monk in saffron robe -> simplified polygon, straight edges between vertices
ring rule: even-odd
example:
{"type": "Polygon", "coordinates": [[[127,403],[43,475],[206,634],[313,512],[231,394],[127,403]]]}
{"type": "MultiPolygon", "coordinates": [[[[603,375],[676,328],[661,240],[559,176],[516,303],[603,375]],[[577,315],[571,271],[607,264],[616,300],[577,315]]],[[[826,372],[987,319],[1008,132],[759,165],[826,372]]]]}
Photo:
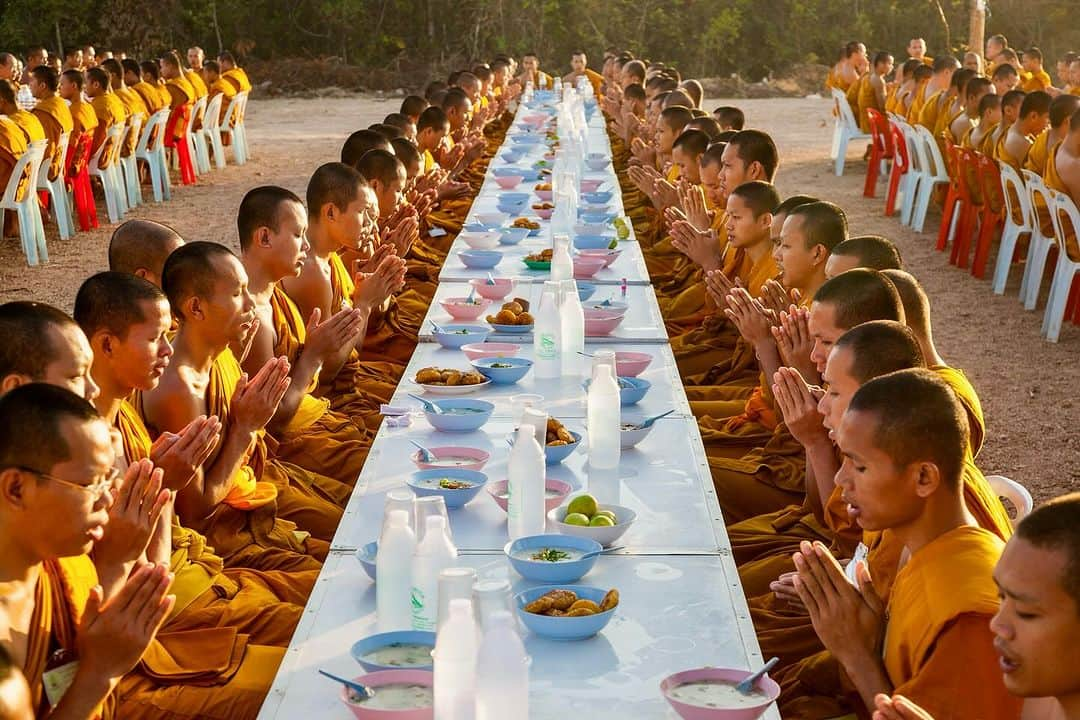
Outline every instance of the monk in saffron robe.
{"type": "Polygon", "coordinates": [[[1049,122],[1049,111],[1052,100],[1050,95],[1041,91],[1036,91],[1025,96],[1021,105],[1018,118],[1001,136],[994,150],[995,159],[1010,165],[1018,172],[1022,169],[1036,136],[1045,130],[1049,122]]]}
{"type": "Polygon", "coordinates": [[[6,115],[9,119],[18,126],[25,136],[27,144],[46,139],[45,131],[39,119],[31,112],[20,109],[16,103],[16,88],[10,80],[0,80],[0,114],[6,115]]]}
{"type": "Polygon", "coordinates": [[[167,106],[157,88],[156,84],[152,84],[144,77],[140,64],[132,58],[126,58],[120,62],[124,71],[124,80],[126,85],[139,96],[151,114],[167,106]]]}
{"type": "Polygon", "coordinates": [[[282,357],[272,360],[248,381],[228,345],[249,340],[256,320],[252,298],[246,291],[246,275],[239,260],[226,247],[213,243],[193,243],[180,247],[170,255],[162,272],[163,287],[180,326],[174,341],[175,354],[155,390],[135,395],[135,404],[150,431],[177,433],[200,415],[216,415],[225,429],[222,441],[194,479],[177,494],[177,511],[184,524],[204,534],[229,565],[263,569],[318,569],[326,554],[335,521],[330,502],[311,493],[315,483],[309,473],[269,459],[264,432],[290,382],[288,361],[282,357]],[[283,505],[302,527],[279,517],[279,495],[285,499],[283,505]],[[294,551],[283,558],[277,551],[282,549],[294,551]],[[323,538],[310,537],[317,531],[323,538]]]}
{"type": "Polygon", "coordinates": [[[1080,109],[1080,96],[1068,94],[1064,94],[1055,98],[1051,103],[1049,113],[1049,126],[1037,136],[1029,151],[1023,168],[1031,171],[1042,177],[1045,173],[1050,154],[1050,150],[1068,134],[1070,118],[1080,109]]]}
{"type": "Polygon", "coordinates": [[[923,92],[922,103],[918,103],[918,95],[910,108],[909,121],[918,123],[932,131],[937,123],[939,115],[951,99],[949,94],[954,73],[960,69],[960,63],[953,57],[939,57],[933,63],[933,74],[923,92]]]}
{"type": "MultiPolygon", "coordinates": [[[[369,248],[371,270],[356,272],[357,284],[338,254],[338,250],[365,251],[364,245],[372,241],[376,225],[374,215],[377,202],[374,192],[357,171],[342,163],[327,163],[316,170],[309,182],[307,190],[309,252],[299,277],[282,279],[281,284],[303,316],[309,316],[317,309],[324,318],[348,308],[357,309],[367,320],[404,281],[405,263],[394,253],[392,244],[382,244],[376,249],[369,248]]],[[[335,374],[323,369],[317,394],[329,400],[331,409],[347,415],[362,418],[374,430],[381,422],[380,405],[389,402],[405,367],[395,363],[360,360],[359,352],[364,341],[361,336],[348,351],[347,358],[335,374]]]]}
{"type": "MultiPolygon", "coordinates": [[[[116,125],[125,125],[127,115],[122,103],[111,90],[109,74],[104,69],[96,67],[87,71],[86,92],[87,96],[91,98],[91,103],[98,121],[94,134],[92,152],[96,152],[105,142],[109,129],[116,125]]],[[[111,151],[107,148],[102,153],[103,158],[111,151]]]]}
{"type": "Polygon", "coordinates": [[[253,87],[247,74],[242,68],[237,65],[236,60],[232,53],[226,51],[219,54],[218,61],[221,67],[223,78],[235,86],[237,92],[249,92],[253,87]]]}
{"type": "Polygon", "coordinates": [[[39,119],[49,143],[46,153],[49,177],[53,181],[62,174],[64,167],[64,153],[59,152],[60,135],[69,134],[69,144],[74,140],[73,133],[74,126],[71,113],[67,105],[57,94],[59,79],[57,73],[47,66],[38,66],[31,71],[29,85],[37,102],[32,112],[39,119]]]}
{"type": "Polygon", "coordinates": [[[602,93],[603,76],[589,68],[587,56],[584,51],[575,51],[571,57],[571,72],[563,77],[563,84],[568,83],[575,86],[578,79],[583,77],[592,85],[594,96],[599,98],[602,93]]]}
{"type": "MultiPolygon", "coordinates": [[[[441,107],[431,106],[421,112],[417,122],[417,147],[421,154],[422,162],[421,171],[425,176],[438,170],[448,174],[464,154],[465,146],[461,144],[456,151],[447,155],[440,152],[450,132],[450,123],[445,111],[441,107]],[[442,155],[443,160],[449,163],[452,167],[445,167],[436,159],[436,155],[442,155]]],[[[460,232],[465,218],[471,205],[470,189],[467,183],[447,180],[438,187],[438,208],[431,211],[426,219],[432,226],[437,227],[454,236],[460,232]]],[[[342,161],[351,164],[343,156],[342,161]]]]}
{"type": "MultiPolygon", "coordinates": [[[[166,565],[136,562],[131,573],[108,581],[100,580],[88,553],[108,532],[114,453],[108,425],[88,401],[62,387],[36,383],[16,388],[0,399],[0,481],[5,489],[0,507],[0,535],[12,552],[4,554],[2,565],[6,611],[0,621],[0,636],[29,683],[35,717],[78,718],[111,718],[116,716],[115,688],[121,677],[136,665],[174,604],[175,598],[166,594],[171,579],[166,565]],[[45,689],[60,672],[74,677],[63,693],[45,689]]],[[[149,463],[124,478],[148,471],[149,463]]],[[[144,548],[150,537],[148,532],[138,539],[144,548]]]]}
{"type": "Polygon", "coordinates": [[[998,598],[991,574],[1005,543],[998,536],[978,526],[964,503],[961,479],[968,436],[965,412],[948,385],[929,370],[903,370],[868,382],[855,393],[836,435],[844,460],[836,479],[853,517],[865,531],[892,531],[911,556],[895,577],[885,605],[865,565],[856,566],[856,585],[848,581],[836,560],[823,545],[806,543],[794,557],[798,574],[793,584],[826,648],[836,657],[851,683],[855,704],[869,712],[878,694],[902,693],[941,718],[1019,718],[1020,702],[1008,694],[1001,679],[988,621],[998,611],[998,598]]]}
{"type": "Polygon", "coordinates": [[[192,111],[192,106],[197,98],[195,89],[183,73],[179,58],[173,51],[162,56],[160,60],[160,70],[161,76],[165,82],[164,86],[169,96],[169,106],[172,111],[170,122],[174,140],[179,141],[183,134],[182,129],[185,123],[191,123],[189,116],[192,111]]]}

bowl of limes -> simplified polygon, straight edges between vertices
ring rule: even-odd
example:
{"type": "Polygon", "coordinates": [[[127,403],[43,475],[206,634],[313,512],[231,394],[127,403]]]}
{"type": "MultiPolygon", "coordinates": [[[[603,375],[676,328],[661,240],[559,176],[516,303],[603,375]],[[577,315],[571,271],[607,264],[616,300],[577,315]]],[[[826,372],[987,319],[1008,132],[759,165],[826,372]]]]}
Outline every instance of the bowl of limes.
{"type": "Polygon", "coordinates": [[[600,505],[592,495],[580,494],[571,498],[568,503],[550,511],[547,517],[560,533],[591,539],[605,547],[610,547],[624,535],[636,519],[636,513],[628,507],[613,505],[600,505]]]}

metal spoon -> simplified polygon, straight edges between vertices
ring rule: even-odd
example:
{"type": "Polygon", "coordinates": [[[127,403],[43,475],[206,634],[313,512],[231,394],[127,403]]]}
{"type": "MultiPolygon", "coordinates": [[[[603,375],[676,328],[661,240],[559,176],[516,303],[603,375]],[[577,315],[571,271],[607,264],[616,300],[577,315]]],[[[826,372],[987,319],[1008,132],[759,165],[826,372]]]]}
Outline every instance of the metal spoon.
{"type": "Polygon", "coordinates": [[[420,402],[424,406],[425,410],[434,414],[440,415],[444,412],[441,407],[434,403],[416,395],[409,393],[408,396],[420,402]]]}
{"type": "Polygon", "coordinates": [[[614,546],[608,548],[583,554],[580,559],[584,560],[590,558],[595,557],[602,554],[607,554],[615,552],[624,548],[626,546],[614,546]]]}
{"type": "Polygon", "coordinates": [[[652,426],[657,420],[667,416],[675,412],[675,410],[673,409],[661,414],[644,420],[633,428],[635,430],[644,429],[652,426]]]}
{"type": "Polygon", "coordinates": [[[343,684],[346,688],[349,694],[350,701],[357,702],[370,699],[375,696],[374,690],[368,687],[352,681],[331,674],[319,668],[319,674],[343,684]]]}
{"type": "Polygon", "coordinates": [[[409,441],[420,450],[420,461],[428,463],[433,462],[436,458],[434,454],[429,450],[415,441],[411,440],[409,441]]]}
{"type": "Polygon", "coordinates": [[[736,688],[742,695],[749,695],[758,681],[772,668],[779,662],[779,657],[773,657],[759,670],[738,684],[736,688]]]}

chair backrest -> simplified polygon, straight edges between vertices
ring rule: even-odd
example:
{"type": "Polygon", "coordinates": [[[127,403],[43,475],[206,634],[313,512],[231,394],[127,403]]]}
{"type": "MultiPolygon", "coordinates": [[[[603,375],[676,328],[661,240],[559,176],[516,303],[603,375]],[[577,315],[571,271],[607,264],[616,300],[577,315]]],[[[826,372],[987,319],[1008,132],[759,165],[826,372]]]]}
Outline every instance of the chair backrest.
{"type": "Polygon", "coordinates": [[[1000,173],[997,161],[975,151],[977,174],[979,180],[981,193],[988,210],[996,213],[1006,206],[1004,198],[1000,173]]]}
{"type": "Polygon", "coordinates": [[[237,122],[243,123],[246,118],[246,111],[249,95],[249,91],[243,91],[237,94],[240,96],[239,115],[237,122]]]}
{"type": "Polygon", "coordinates": [[[1045,184],[1041,176],[1025,168],[1022,173],[1028,193],[1031,207],[1032,227],[1033,232],[1037,231],[1041,236],[1047,234],[1049,228],[1056,226],[1054,206],[1051,191],[1045,184]],[[1041,214],[1045,212],[1046,216],[1041,214]]]}
{"type": "Polygon", "coordinates": [[[1011,219],[1012,223],[1026,230],[1032,227],[1033,217],[1030,197],[1023,181],[1015,169],[1007,163],[998,163],[998,170],[1001,181],[1001,190],[1007,213],[1007,217],[1011,219]]]}
{"type": "Polygon", "coordinates": [[[40,140],[31,143],[26,151],[18,158],[9,178],[7,186],[4,191],[3,198],[0,202],[4,207],[12,208],[25,199],[27,193],[31,193],[36,189],[38,173],[47,147],[47,140],[40,140]]]}
{"type": "Polygon", "coordinates": [[[956,164],[955,170],[958,183],[958,188],[962,200],[977,205],[983,205],[983,198],[977,175],[977,160],[975,151],[961,146],[955,146],[956,164]]]}
{"type": "Polygon", "coordinates": [[[948,180],[948,173],[937,142],[930,131],[922,125],[915,125],[914,128],[922,141],[918,144],[922,149],[922,153],[927,163],[927,174],[938,179],[944,180],[948,180]]]}
{"type": "Polygon", "coordinates": [[[207,129],[211,130],[219,128],[221,115],[221,107],[224,96],[222,93],[216,93],[207,103],[203,118],[203,129],[207,129]]]}
{"type": "Polygon", "coordinates": [[[901,120],[896,123],[904,137],[909,166],[911,170],[922,175],[927,171],[918,149],[920,141],[914,128],[910,123],[901,120]]]}
{"type": "Polygon", "coordinates": [[[142,113],[135,113],[129,117],[129,121],[124,136],[124,147],[128,146],[129,138],[133,138],[135,142],[131,144],[133,150],[137,147],[142,127],[146,118],[142,113]]]}
{"type": "Polygon", "coordinates": [[[227,108],[224,121],[221,123],[224,130],[230,128],[238,122],[240,116],[241,108],[243,102],[242,93],[238,93],[231,99],[227,108]]]}
{"type": "Polygon", "coordinates": [[[197,98],[192,107],[192,127],[202,122],[207,106],[208,98],[204,94],[204,96],[197,98]]]}
{"type": "Polygon", "coordinates": [[[1077,246],[1077,234],[1080,230],[1080,211],[1073,200],[1067,193],[1050,190],[1054,203],[1051,207],[1054,221],[1055,234],[1060,247],[1063,248],[1069,260],[1074,263],[1080,263],[1080,250],[1077,246]]]}
{"type": "Polygon", "coordinates": [[[39,173],[37,186],[44,189],[48,186],[46,183],[63,177],[68,148],[70,140],[70,133],[62,133],[57,140],[52,157],[46,165],[47,170],[39,173]],[[55,168],[56,172],[52,172],[55,168]]]}
{"type": "Polygon", "coordinates": [[[137,156],[143,157],[158,151],[164,141],[164,126],[167,122],[170,114],[170,108],[163,108],[152,115],[143,130],[136,152],[137,156]]]}
{"type": "Polygon", "coordinates": [[[890,140],[894,148],[893,159],[894,165],[897,171],[902,174],[907,172],[910,168],[910,161],[907,141],[898,119],[893,119],[888,124],[890,140]]]}
{"type": "Polygon", "coordinates": [[[1015,517],[1011,519],[1014,528],[1033,510],[1033,499],[1029,491],[1021,484],[1007,477],[999,475],[992,475],[985,477],[991,488],[999,497],[1009,501],[1015,509],[1015,517]]]}
{"type": "Polygon", "coordinates": [[[884,157],[891,158],[894,153],[890,129],[889,122],[882,113],[873,108],[867,108],[866,113],[869,120],[869,124],[871,131],[872,143],[882,152],[884,157]]]}

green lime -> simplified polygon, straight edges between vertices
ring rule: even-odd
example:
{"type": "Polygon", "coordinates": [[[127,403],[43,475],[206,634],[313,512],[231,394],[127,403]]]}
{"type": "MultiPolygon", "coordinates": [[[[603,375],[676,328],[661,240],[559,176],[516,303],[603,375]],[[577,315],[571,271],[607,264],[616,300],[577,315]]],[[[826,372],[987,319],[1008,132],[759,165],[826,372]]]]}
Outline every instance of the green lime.
{"type": "Polygon", "coordinates": [[[595,515],[588,524],[593,527],[611,527],[615,525],[615,521],[606,515],[595,515]]]}
{"type": "Polygon", "coordinates": [[[624,218],[620,216],[614,219],[614,225],[616,229],[617,236],[620,240],[624,240],[628,238],[630,233],[629,228],[624,218]]]}
{"type": "Polygon", "coordinates": [[[618,239],[612,239],[608,246],[608,249],[613,249],[617,248],[618,243],[618,239]]]}
{"type": "Polygon", "coordinates": [[[579,513],[589,518],[597,514],[598,506],[596,499],[592,496],[588,494],[583,494],[572,499],[569,504],[567,509],[568,513],[579,513]]]}
{"type": "Polygon", "coordinates": [[[599,510],[594,517],[601,516],[610,518],[613,524],[617,524],[617,518],[613,511],[607,510],[599,510]]]}
{"type": "Polygon", "coordinates": [[[563,521],[566,524],[580,526],[589,526],[590,522],[589,518],[585,515],[580,513],[568,513],[563,521]]]}

